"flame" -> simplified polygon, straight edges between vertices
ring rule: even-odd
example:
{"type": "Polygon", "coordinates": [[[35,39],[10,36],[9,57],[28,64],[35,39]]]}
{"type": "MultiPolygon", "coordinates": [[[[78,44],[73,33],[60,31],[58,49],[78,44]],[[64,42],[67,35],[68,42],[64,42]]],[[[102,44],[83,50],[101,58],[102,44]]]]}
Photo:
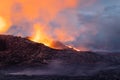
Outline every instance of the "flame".
{"type": "Polygon", "coordinates": [[[7,20],[6,22],[4,18],[0,16],[0,33],[2,33],[6,32],[9,28],[8,23],[7,25],[7,20]]]}
{"type": "Polygon", "coordinates": [[[52,39],[51,41],[50,36],[49,38],[45,32],[45,30],[43,26],[39,24],[34,24],[33,34],[32,37],[28,38],[31,40],[35,42],[36,42],[42,43],[47,46],[52,47],[52,44],[51,46],[52,43],[52,39]]]}
{"type": "MultiPolygon", "coordinates": [[[[59,49],[59,46],[53,46],[58,43],[54,42],[54,41],[50,36],[49,38],[49,34],[48,36],[45,32],[46,31],[44,27],[45,26],[43,26],[38,23],[33,25],[34,27],[33,31],[33,35],[29,38],[30,40],[35,42],[42,43],[45,45],[55,49],[59,49]]],[[[70,48],[76,51],[80,51],[81,50],[72,46],[64,45],[67,46],[69,48],[70,48]]],[[[61,48],[60,47],[60,49],[61,49],[61,48]]]]}
{"type": "Polygon", "coordinates": [[[33,35],[28,39],[35,42],[42,43],[47,46],[55,49],[64,49],[68,48],[72,49],[76,51],[82,51],[80,50],[84,51],[89,50],[83,47],[77,48],[69,45],[65,45],[61,43],[58,41],[58,42],[51,38],[46,32],[47,31],[45,27],[42,25],[38,23],[37,23],[33,25],[33,35]]]}

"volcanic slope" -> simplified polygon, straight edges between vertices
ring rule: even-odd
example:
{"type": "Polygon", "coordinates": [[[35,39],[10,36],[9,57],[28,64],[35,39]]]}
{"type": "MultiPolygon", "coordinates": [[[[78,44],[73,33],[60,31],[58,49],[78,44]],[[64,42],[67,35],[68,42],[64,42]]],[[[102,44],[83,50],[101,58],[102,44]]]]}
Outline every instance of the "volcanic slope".
{"type": "Polygon", "coordinates": [[[120,56],[119,54],[115,55],[110,54],[108,55],[98,54],[94,52],[90,51],[76,51],[68,48],[68,49],[59,50],[50,48],[41,43],[36,43],[31,41],[26,38],[24,38],[8,35],[0,35],[0,66],[15,65],[26,64],[26,65],[28,64],[35,65],[48,64],[51,60],[55,60],[56,59],[61,60],[66,64],[88,64],[111,63],[111,64],[114,63],[118,64],[120,61],[120,56]]]}

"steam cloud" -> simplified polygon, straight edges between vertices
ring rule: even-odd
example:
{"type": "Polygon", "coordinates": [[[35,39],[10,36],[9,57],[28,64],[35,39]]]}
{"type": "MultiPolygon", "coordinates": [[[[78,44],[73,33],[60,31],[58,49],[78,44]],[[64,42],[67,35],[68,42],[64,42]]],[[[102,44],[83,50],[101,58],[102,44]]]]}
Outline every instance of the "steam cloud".
{"type": "Polygon", "coordinates": [[[72,45],[80,49],[84,47],[89,49],[92,50],[115,50],[115,51],[120,49],[120,39],[119,35],[120,31],[119,23],[120,17],[119,13],[120,11],[120,4],[116,4],[120,2],[119,0],[114,1],[110,0],[103,1],[105,0],[98,1],[100,0],[52,0],[48,1],[48,0],[10,0],[12,1],[6,0],[0,0],[0,16],[2,16],[7,22],[7,26],[12,26],[7,28],[9,29],[4,33],[9,34],[23,36],[31,36],[33,33],[33,25],[38,23],[44,26],[44,33],[52,38],[52,39],[60,41],[66,44],[72,45]]]}

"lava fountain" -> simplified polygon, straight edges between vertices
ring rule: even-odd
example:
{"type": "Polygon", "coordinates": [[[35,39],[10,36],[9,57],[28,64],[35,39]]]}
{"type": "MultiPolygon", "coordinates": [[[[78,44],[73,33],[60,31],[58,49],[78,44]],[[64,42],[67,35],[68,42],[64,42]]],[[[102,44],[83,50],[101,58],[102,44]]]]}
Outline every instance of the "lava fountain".
{"type": "Polygon", "coordinates": [[[39,24],[34,24],[33,33],[34,34],[30,37],[28,39],[35,42],[42,43],[47,46],[55,49],[65,49],[69,48],[75,50],[76,51],[80,51],[80,49],[74,47],[69,45],[65,45],[58,41],[54,41],[50,36],[45,33],[45,29],[44,28],[46,27],[44,27],[38,23],[39,24]]]}
{"type": "Polygon", "coordinates": [[[52,39],[48,36],[47,35],[45,32],[44,27],[41,26],[43,25],[38,24],[34,24],[33,30],[33,34],[29,39],[35,42],[43,43],[43,44],[47,46],[52,47],[51,43],[52,45],[52,39]]]}

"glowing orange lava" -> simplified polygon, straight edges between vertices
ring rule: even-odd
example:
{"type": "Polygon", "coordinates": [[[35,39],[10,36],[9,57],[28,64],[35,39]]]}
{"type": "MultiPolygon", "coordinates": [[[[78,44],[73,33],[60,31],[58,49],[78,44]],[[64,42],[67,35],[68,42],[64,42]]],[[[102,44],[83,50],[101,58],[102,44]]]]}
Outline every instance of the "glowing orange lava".
{"type": "Polygon", "coordinates": [[[9,27],[7,23],[4,18],[0,16],[0,33],[3,33],[7,31],[9,27]]]}
{"type": "Polygon", "coordinates": [[[31,40],[35,42],[42,43],[47,46],[52,47],[52,44],[51,46],[52,43],[52,39],[51,41],[50,37],[47,36],[47,34],[45,34],[44,26],[43,28],[40,24],[34,24],[34,28],[32,37],[28,38],[31,40]]]}
{"type": "Polygon", "coordinates": [[[74,48],[76,47],[66,45],[67,47],[72,49],[76,51],[82,51],[80,49],[74,48]]]}
{"type": "MultiPolygon", "coordinates": [[[[53,39],[46,34],[45,31],[44,27],[42,25],[38,24],[34,24],[34,28],[32,37],[29,38],[30,40],[35,42],[42,43],[45,45],[55,49],[60,49],[58,47],[60,46],[57,47],[56,45],[56,47],[53,45],[57,43],[54,43],[53,39]]],[[[80,50],[74,47],[65,45],[66,46],[69,48],[70,48],[76,51],[80,51],[80,50]]]]}

